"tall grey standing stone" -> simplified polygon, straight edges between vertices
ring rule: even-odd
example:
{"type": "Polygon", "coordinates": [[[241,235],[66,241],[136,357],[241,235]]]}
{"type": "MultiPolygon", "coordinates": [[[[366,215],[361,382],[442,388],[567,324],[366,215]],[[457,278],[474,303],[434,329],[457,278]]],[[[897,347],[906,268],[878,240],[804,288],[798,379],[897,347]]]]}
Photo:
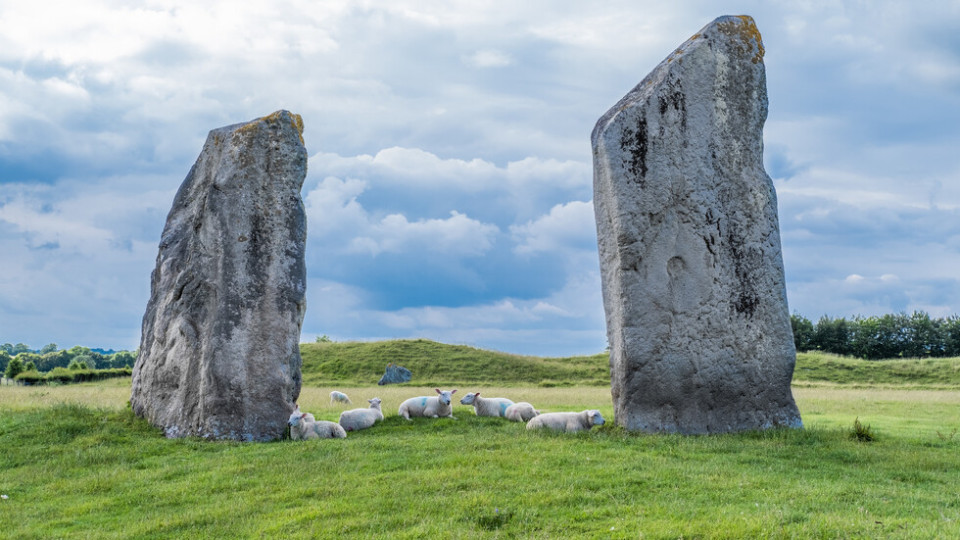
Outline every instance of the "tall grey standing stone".
{"type": "Polygon", "coordinates": [[[594,192],[603,294],[610,353],[612,392],[617,423],[628,429],[652,432],[715,433],[803,425],[790,388],[796,355],[787,305],[775,192],[762,164],[762,129],[768,112],[762,39],[751,17],[726,16],[716,19],[679,47],[598,121],[592,133],[594,160],[594,192]]]}
{"type": "Polygon", "coordinates": [[[301,387],[299,340],[305,308],[305,262],[306,219],[300,193],[308,165],[300,116],[284,110],[263,118],[210,131],[201,154],[178,191],[163,232],[151,285],[151,295],[143,320],[140,352],[133,370],[131,405],[135,412],[163,430],[167,437],[197,436],[206,438],[257,441],[281,438],[301,387]]]}

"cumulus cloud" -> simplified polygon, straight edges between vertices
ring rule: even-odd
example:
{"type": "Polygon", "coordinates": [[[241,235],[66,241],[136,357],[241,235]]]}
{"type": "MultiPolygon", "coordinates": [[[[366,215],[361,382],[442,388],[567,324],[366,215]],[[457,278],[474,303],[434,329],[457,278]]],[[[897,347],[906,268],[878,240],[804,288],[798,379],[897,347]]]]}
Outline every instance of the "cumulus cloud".
{"type": "Polygon", "coordinates": [[[554,206],[548,214],[522,225],[511,226],[511,231],[517,241],[516,252],[520,254],[528,254],[540,252],[553,252],[567,248],[584,249],[590,250],[596,247],[596,229],[592,202],[573,201],[554,206]]]}
{"type": "Polygon", "coordinates": [[[492,237],[499,231],[496,226],[479,222],[452,210],[449,218],[422,220],[410,223],[404,215],[392,214],[386,216],[378,223],[372,225],[368,231],[373,236],[357,236],[350,244],[351,251],[368,252],[374,256],[382,252],[402,253],[406,251],[415,252],[428,250],[454,256],[480,256],[492,247],[492,237]]]}

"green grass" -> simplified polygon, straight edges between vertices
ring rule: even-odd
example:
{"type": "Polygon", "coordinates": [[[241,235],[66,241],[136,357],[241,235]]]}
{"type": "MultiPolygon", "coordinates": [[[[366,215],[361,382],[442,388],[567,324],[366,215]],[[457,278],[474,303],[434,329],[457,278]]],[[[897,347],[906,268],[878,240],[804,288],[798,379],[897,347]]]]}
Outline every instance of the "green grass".
{"type": "MultiPolygon", "coordinates": [[[[947,538],[960,536],[960,436],[951,436],[960,424],[960,398],[955,391],[801,388],[795,391],[807,429],[699,437],[629,434],[611,425],[575,436],[525,431],[522,425],[473,415],[471,407],[456,405],[456,419],[404,421],[395,415],[400,399],[428,390],[422,387],[345,387],[355,401],[383,394],[386,421],[342,440],[250,444],[166,439],[124,407],[130,388],[104,382],[44,389],[0,387],[0,485],[0,529],[4,538],[307,538],[362,537],[419,538],[436,534],[479,537],[626,538],[864,537],[947,538]],[[849,435],[856,418],[872,427],[874,442],[856,442],[849,435]],[[58,402],[59,391],[70,392],[66,401],[58,402]]],[[[563,388],[507,387],[491,389],[496,394],[529,400],[550,411],[595,406],[610,418],[609,389],[594,387],[563,388]]],[[[307,387],[300,404],[319,418],[335,419],[341,407],[329,404],[328,388],[307,387]]]]}
{"type": "Polygon", "coordinates": [[[820,382],[848,385],[889,386],[902,386],[907,385],[924,388],[960,388],[960,358],[903,359],[889,360],[866,360],[840,356],[827,353],[810,352],[798,354],[794,375],[794,383],[801,382],[815,383],[820,382]]]}
{"type": "Polygon", "coordinates": [[[298,403],[319,419],[336,420],[343,406],[329,403],[329,390],[345,390],[359,407],[369,397],[381,396],[386,419],[375,427],[338,440],[250,444],[167,439],[128,410],[130,383],[123,380],[45,387],[0,386],[0,495],[0,536],[7,538],[417,538],[436,535],[488,538],[960,538],[960,400],[956,370],[957,360],[865,362],[823,355],[799,355],[794,391],[806,429],[695,437],[627,433],[614,425],[575,435],[529,432],[520,424],[474,416],[471,407],[455,405],[456,419],[402,421],[395,412],[403,398],[431,393],[433,385],[498,395],[531,402],[543,410],[599,409],[609,421],[613,419],[605,355],[567,359],[522,357],[419,340],[372,343],[304,344],[304,386],[298,403]],[[414,370],[412,384],[375,387],[385,365],[392,361],[414,370]],[[852,438],[856,421],[868,427],[873,441],[852,438]]]}
{"type": "MultiPolygon", "coordinates": [[[[424,385],[447,385],[466,382],[501,386],[609,386],[609,367],[607,354],[561,358],[547,358],[515,355],[419,339],[370,342],[338,342],[301,344],[304,384],[314,386],[345,384],[363,386],[377,383],[387,364],[393,362],[411,370],[414,378],[412,383],[424,385]]],[[[816,352],[798,354],[793,384],[833,384],[871,386],[898,386],[909,385],[919,388],[960,388],[960,358],[869,361],[816,352]]]]}

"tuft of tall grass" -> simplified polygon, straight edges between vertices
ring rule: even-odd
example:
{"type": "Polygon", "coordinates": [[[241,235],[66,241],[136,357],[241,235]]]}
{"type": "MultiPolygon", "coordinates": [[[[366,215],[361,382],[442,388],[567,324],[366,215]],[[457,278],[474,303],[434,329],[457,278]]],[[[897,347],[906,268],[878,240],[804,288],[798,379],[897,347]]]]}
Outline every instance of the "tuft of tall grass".
{"type": "Polygon", "coordinates": [[[860,422],[858,416],[854,422],[853,426],[849,433],[849,437],[855,441],[864,442],[872,442],[876,440],[876,437],[872,430],[870,425],[866,425],[860,422]]]}

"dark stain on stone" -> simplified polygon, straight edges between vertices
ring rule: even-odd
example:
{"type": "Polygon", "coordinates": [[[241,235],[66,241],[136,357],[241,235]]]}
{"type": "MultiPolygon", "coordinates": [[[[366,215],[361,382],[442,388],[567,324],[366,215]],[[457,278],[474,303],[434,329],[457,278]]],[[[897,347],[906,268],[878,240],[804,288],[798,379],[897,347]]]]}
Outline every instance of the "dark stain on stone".
{"type": "Polygon", "coordinates": [[[732,259],[736,281],[738,287],[733,291],[732,304],[737,313],[747,316],[752,317],[760,303],[760,297],[756,290],[756,277],[761,261],[755,248],[752,249],[745,245],[744,240],[736,234],[728,234],[727,245],[732,259]]]}
{"type": "Polygon", "coordinates": [[[622,151],[629,156],[624,162],[624,167],[631,174],[633,181],[642,185],[648,170],[646,161],[648,149],[647,126],[647,121],[645,116],[640,116],[637,121],[637,127],[634,129],[628,126],[624,127],[620,140],[620,146],[622,151]]]}

